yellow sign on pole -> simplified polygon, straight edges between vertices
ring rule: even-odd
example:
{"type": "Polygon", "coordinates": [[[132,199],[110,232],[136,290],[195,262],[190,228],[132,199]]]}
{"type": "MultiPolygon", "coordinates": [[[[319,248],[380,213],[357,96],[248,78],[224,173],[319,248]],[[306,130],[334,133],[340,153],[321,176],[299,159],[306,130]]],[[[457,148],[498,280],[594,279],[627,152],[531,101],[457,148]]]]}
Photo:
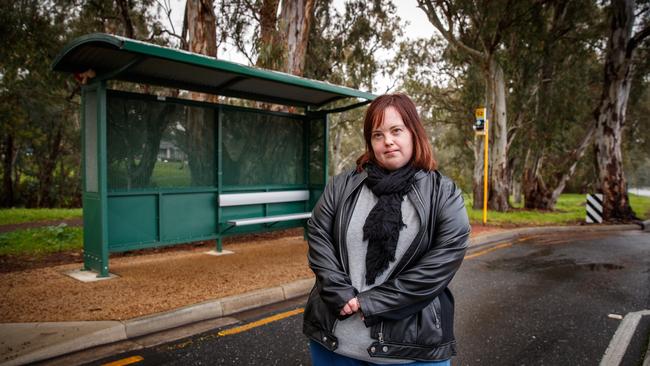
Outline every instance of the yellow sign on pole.
{"type": "Polygon", "coordinates": [[[473,127],[477,135],[481,135],[485,133],[486,109],[481,107],[482,108],[476,108],[475,113],[475,123],[473,127]]]}

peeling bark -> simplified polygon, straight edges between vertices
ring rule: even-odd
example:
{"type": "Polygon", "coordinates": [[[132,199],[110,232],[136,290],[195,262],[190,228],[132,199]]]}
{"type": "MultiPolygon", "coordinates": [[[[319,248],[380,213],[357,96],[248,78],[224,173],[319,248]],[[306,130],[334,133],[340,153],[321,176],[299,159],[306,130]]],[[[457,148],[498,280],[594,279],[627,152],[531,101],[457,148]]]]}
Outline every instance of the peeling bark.
{"type": "Polygon", "coordinates": [[[510,206],[508,201],[509,195],[509,186],[507,164],[507,148],[508,144],[507,135],[507,119],[506,104],[505,83],[503,71],[500,65],[495,61],[491,56],[488,62],[486,73],[487,85],[488,108],[490,147],[490,183],[488,201],[488,208],[499,211],[507,211],[510,206]]]}
{"type": "Polygon", "coordinates": [[[605,59],[603,90],[599,104],[594,113],[596,124],[596,132],[594,145],[600,189],[604,196],[603,208],[604,220],[611,221],[628,221],[634,219],[635,215],[630,206],[627,191],[627,183],[623,168],[623,163],[621,150],[622,138],[622,131],[625,121],[627,104],[634,70],[632,60],[635,48],[648,33],[648,26],[632,38],[632,33],[634,25],[634,0],[613,0],[611,4],[612,18],[610,32],[605,59]]]}
{"type": "MultiPolygon", "coordinates": [[[[191,173],[192,185],[200,186],[211,185],[214,175],[205,173],[214,170],[213,159],[210,149],[206,149],[207,139],[211,139],[212,135],[206,132],[206,123],[210,123],[213,117],[208,111],[202,108],[188,108],[186,116],[188,166],[191,173]]],[[[217,58],[216,19],[213,0],[187,0],[186,4],[183,34],[187,34],[187,44],[190,52],[197,53],[212,57],[217,58]]],[[[216,103],[219,101],[218,96],[208,94],[191,92],[189,97],[194,100],[216,103]]]]}
{"type": "Polygon", "coordinates": [[[277,13],[280,0],[264,0],[260,12],[260,43],[258,49],[258,57],[256,61],[256,66],[258,67],[276,70],[284,63],[282,56],[282,47],[279,43],[277,28],[277,13]]]}
{"type": "Polygon", "coordinates": [[[286,48],[286,55],[284,71],[291,74],[301,76],[303,75],[305,59],[309,34],[314,7],[314,0],[297,0],[293,1],[283,1],[279,24],[279,30],[286,48]]]}

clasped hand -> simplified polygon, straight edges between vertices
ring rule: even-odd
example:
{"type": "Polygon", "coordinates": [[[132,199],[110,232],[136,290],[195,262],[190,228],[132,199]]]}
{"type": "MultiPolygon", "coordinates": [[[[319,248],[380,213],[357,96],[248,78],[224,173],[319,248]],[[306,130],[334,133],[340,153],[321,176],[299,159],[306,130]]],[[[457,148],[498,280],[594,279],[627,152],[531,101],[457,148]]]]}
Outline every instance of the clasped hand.
{"type": "MultiPolygon", "coordinates": [[[[360,304],[356,296],[355,298],[350,299],[343,307],[340,312],[340,316],[350,315],[356,312],[361,310],[360,304]]],[[[363,314],[361,314],[362,320],[363,318],[363,314]]]]}

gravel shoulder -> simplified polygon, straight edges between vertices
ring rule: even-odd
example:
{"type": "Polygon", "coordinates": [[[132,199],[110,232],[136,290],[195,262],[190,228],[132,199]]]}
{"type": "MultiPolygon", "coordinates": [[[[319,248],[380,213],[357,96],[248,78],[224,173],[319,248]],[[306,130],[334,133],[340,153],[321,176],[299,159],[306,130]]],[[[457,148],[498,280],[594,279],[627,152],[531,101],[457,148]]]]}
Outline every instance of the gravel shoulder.
{"type": "MultiPolygon", "coordinates": [[[[186,246],[181,250],[141,251],[133,255],[111,256],[110,272],[120,277],[114,279],[89,283],[84,283],[67,276],[65,272],[80,268],[80,263],[70,263],[23,270],[0,271],[0,323],[21,322],[33,322],[122,320],[171,310],[179,307],[274,286],[313,276],[307,264],[307,245],[300,230],[291,230],[281,234],[251,236],[224,243],[224,249],[234,251],[233,255],[213,256],[205,254],[213,245],[186,246]]],[[[502,231],[502,228],[474,226],[472,236],[502,231]]]]}

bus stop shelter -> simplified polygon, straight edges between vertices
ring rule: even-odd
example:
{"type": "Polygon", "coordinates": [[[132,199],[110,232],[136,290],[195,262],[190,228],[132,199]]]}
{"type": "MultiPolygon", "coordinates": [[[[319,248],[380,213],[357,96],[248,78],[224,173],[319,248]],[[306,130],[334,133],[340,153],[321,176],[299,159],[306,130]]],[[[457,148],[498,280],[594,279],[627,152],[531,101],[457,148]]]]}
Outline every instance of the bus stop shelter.
{"type": "Polygon", "coordinates": [[[312,208],[322,192],[328,176],[328,115],[365,105],[375,98],[374,94],[282,73],[260,69],[108,34],[90,34],[72,41],[57,56],[53,64],[54,71],[69,72],[88,80],[82,88],[82,161],[84,241],[84,269],[96,271],[100,277],[109,276],[109,253],[215,239],[220,253],[222,236],[304,226],[312,208]],[[196,92],[288,106],[299,107],[303,113],[273,112],[255,108],[229,105],[181,98],[184,92],[196,92]],[[151,92],[158,87],[179,89],[181,97],[163,97],[151,92]],[[109,83],[132,86],[129,92],[109,87],[109,83]],[[327,109],[329,104],[344,99],[345,107],[327,109]]]}

